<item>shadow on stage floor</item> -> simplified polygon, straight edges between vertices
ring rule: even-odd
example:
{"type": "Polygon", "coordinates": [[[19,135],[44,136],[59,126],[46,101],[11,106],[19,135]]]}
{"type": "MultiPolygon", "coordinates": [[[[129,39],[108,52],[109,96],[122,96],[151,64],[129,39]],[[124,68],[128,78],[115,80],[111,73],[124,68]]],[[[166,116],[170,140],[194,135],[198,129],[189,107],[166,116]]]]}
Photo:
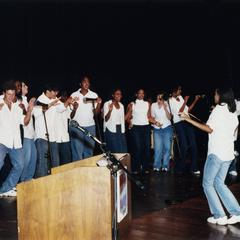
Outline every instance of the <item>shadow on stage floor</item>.
{"type": "MultiPolygon", "coordinates": [[[[206,219],[210,214],[205,197],[203,195],[201,184],[201,177],[197,177],[192,175],[185,175],[179,176],[172,173],[152,173],[140,179],[146,184],[146,195],[143,194],[133,187],[133,219],[129,233],[120,240],[141,240],[146,239],[150,240],[195,239],[240,239],[240,224],[229,226],[217,226],[207,224],[206,219]]],[[[17,239],[16,198],[0,198],[0,240],[12,240],[17,239]]],[[[228,179],[228,183],[234,184],[230,186],[240,201],[240,185],[238,179],[228,179]]]]}

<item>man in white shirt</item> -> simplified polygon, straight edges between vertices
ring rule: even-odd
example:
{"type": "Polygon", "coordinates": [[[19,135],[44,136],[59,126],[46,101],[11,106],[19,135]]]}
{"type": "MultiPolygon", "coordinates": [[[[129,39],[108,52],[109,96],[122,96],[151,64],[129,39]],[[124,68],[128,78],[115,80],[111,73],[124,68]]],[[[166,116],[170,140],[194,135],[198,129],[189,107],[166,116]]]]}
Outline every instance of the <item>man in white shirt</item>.
{"type": "Polygon", "coordinates": [[[70,106],[73,100],[70,96],[70,98],[67,97],[67,93],[65,92],[61,94],[61,98],[59,102],[58,103],[58,109],[61,108],[61,111],[56,111],[56,122],[55,126],[56,130],[56,141],[58,145],[60,161],[60,165],[64,164],[69,163],[72,161],[71,148],[69,132],[69,124],[71,109],[70,111],[70,106]]]}
{"type": "Polygon", "coordinates": [[[180,86],[179,86],[172,90],[172,96],[169,100],[170,109],[173,116],[173,120],[179,142],[180,148],[180,155],[181,155],[179,160],[177,163],[176,168],[177,172],[182,172],[186,171],[185,167],[186,169],[185,163],[187,155],[188,147],[190,147],[191,153],[191,162],[190,171],[197,175],[201,173],[198,169],[197,162],[198,153],[196,139],[193,127],[187,123],[183,121],[179,115],[179,113],[183,112],[186,113],[191,112],[191,111],[201,96],[197,95],[195,99],[192,104],[188,107],[187,104],[189,97],[190,96],[186,96],[183,100],[183,97],[181,95],[182,90],[180,86]]]}
{"type": "Polygon", "coordinates": [[[58,107],[58,103],[59,99],[56,99],[56,87],[51,84],[47,84],[45,87],[44,92],[38,97],[37,102],[37,106],[34,107],[33,111],[33,115],[35,119],[35,134],[36,142],[35,140],[37,151],[37,162],[35,176],[38,177],[46,176],[49,172],[51,167],[59,166],[59,155],[58,146],[56,140],[56,126],[55,128],[56,120],[56,112],[58,107]],[[45,113],[46,122],[44,118],[45,113]]]}
{"type": "Polygon", "coordinates": [[[20,132],[20,125],[26,125],[29,123],[35,99],[34,98],[30,100],[27,111],[24,117],[22,110],[19,106],[18,103],[14,103],[15,97],[15,86],[13,81],[8,81],[3,86],[4,98],[0,102],[0,157],[0,169],[2,168],[6,154],[8,153],[9,155],[12,166],[12,168],[6,180],[5,180],[0,188],[0,196],[16,196],[16,193],[13,189],[17,184],[22,173],[23,167],[23,155],[21,139],[20,132]]]}
{"type": "MultiPolygon", "coordinates": [[[[78,101],[75,102],[73,109],[71,113],[71,119],[77,121],[80,126],[84,128],[88,131],[94,136],[96,135],[96,130],[95,125],[94,114],[99,114],[102,100],[98,96],[96,93],[90,90],[90,82],[89,78],[85,76],[82,80],[80,84],[81,88],[76,92],[72,93],[71,98],[78,98],[78,101]],[[87,98],[92,99],[91,101],[87,98]]],[[[93,140],[77,129],[70,126],[71,138],[71,144],[73,161],[80,160],[92,156],[95,144],[93,140]]]]}

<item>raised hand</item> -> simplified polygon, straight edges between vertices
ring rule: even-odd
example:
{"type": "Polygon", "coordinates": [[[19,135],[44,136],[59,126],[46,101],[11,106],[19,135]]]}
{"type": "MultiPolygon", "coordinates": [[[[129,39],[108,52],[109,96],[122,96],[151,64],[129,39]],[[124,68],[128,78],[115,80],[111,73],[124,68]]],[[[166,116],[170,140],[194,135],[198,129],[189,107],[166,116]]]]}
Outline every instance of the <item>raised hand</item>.
{"type": "Polygon", "coordinates": [[[185,103],[186,102],[189,100],[189,96],[185,96],[184,99],[185,103]]]}
{"type": "Polygon", "coordinates": [[[112,111],[113,110],[114,102],[113,101],[110,105],[109,103],[109,111],[112,111]]]}
{"type": "Polygon", "coordinates": [[[76,111],[79,106],[78,102],[74,102],[73,105],[73,110],[75,110],[76,111]]]}
{"type": "Polygon", "coordinates": [[[32,98],[31,98],[28,104],[28,106],[27,111],[33,112],[32,111],[36,101],[36,98],[34,97],[32,98]]]}
{"type": "Polygon", "coordinates": [[[98,103],[96,104],[101,104],[102,102],[102,100],[99,96],[96,101],[98,103]]]}

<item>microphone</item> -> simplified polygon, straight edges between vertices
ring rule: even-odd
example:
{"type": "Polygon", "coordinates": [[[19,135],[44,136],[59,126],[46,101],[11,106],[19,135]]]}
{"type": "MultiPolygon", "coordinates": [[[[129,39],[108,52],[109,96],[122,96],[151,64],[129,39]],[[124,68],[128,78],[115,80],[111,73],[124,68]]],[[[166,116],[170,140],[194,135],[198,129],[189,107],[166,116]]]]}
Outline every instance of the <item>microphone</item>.
{"type": "Polygon", "coordinates": [[[82,132],[87,136],[95,141],[99,144],[102,145],[102,142],[99,140],[94,136],[86,129],[80,126],[78,122],[74,120],[71,120],[69,125],[72,127],[76,128],[80,130],[82,132]]]}
{"type": "Polygon", "coordinates": [[[87,98],[83,98],[83,102],[92,102],[97,100],[97,98],[89,98],[85,97],[87,98]]]}
{"type": "Polygon", "coordinates": [[[48,104],[43,103],[39,101],[36,101],[35,104],[35,106],[40,106],[46,108],[48,108],[48,104]]]}

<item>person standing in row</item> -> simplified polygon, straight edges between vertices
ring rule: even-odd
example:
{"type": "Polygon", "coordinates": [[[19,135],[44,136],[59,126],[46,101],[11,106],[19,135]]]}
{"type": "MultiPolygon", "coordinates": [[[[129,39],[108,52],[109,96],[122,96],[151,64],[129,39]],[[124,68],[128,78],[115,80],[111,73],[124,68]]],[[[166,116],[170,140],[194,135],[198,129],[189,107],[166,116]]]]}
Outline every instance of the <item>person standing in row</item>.
{"type": "Polygon", "coordinates": [[[235,136],[239,124],[236,112],[236,104],[234,100],[234,94],[232,89],[225,88],[227,89],[217,89],[215,92],[215,100],[216,106],[211,113],[206,124],[203,124],[193,120],[185,113],[181,113],[181,118],[199,129],[208,133],[209,137],[207,159],[205,163],[203,177],[203,186],[205,194],[206,195],[212,216],[207,219],[209,223],[222,225],[240,223],[240,206],[233,194],[225,184],[225,180],[228,172],[229,167],[234,158],[234,146],[235,136]],[[222,204],[230,214],[230,218],[228,220],[222,204]]]}
{"type": "Polygon", "coordinates": [[[178,139],[179,139],[180,151],[181,156],[178,157],[180,157],[178,162],[177,163],[176,168],[177,172],[182,172],[186,171],[186,159],[188,150],[188,146],[190,146],[191,154],[191,162],[190,171],[194,174],[198,175],[201,173],[198,169],[197,162],[198,152],[195,133],[193,127],[189,124],[183,121],[182,120],[179,115],[179,112],[183,112],[187,113],[191,111],[199,99],[201,97],[197,95],[194,100],[192,104],[188,107],[187,104],[189,97],[190,96],[186,96],[183,100],[183,97],[181,95],[182,91],[181,86],[177,86],[179,87],[174,88],[172,93],[172,97],[169,100],[170,109],[173,116],[174,127],[175,127],[178,139]]]}
{"type": "MultiPolygon", "coordinates": [[[[36,147],[34,142],[35,132],[33,124],[33,119],[31,115],[30,121],[28,125],[23,127],[24,137],[23,142],[23,146],[24,164],[23,171],[21,176],[20,181],[24,181],[31,180],[33,177],[35,173],[37,157],[37,152],[36,147]]],[[[28,107],[27,95],[29,90],[28,91],[28,87],[25,82],[22,82],[22,92],[21,90],[22,96],[21,104],[23,111],[24,113],[28,107]]]]}
{"type": "Polygon", "coordinates": [[[150,103],[144,100],[145,94],[144,89],[139,89],[136,95],[136,100],[128,105],[126,116],[126,121],[128,122],[130,129],[131,148],[132,162],[132,173],[137,174],[141,171],[144,173],[149,173],[150,148],[150,129],[149,120],[151,116],[150,111],[150,103]]]}
{"type": "MultiPolygon", "coordinates": [[[[55,125],[56,131],[56,141],[58,145],[59,155],[60,161],[60,165],[68,163],[70,163],[72,158],[69,131],[69,123],[71,110],[70,109],[70,105],[72,101],[72,97],[68,98],[66,93],[64,92],[61,96],[59,101],[58,102],[58,108],[61,108],[61,111],[56,111],[56,120],[55,125]]],[[[58,94],[58,92],[55,93],[58,94]]]]}
{"type": "Polygon", "coordinates": [[[46,84],[44,90],[44,92],[38,97],[37,102],[37,106],[34,107],[33,111],[33,115],[35,119],[35,131],[36,137],[35,135],[36,140],[35,142],[37,150],[37,162],[35,176],[38,177],[46,176],[48,173],[49,167],[55,167],[59,166],[59,157],[58,146],[56,140],[56,130],[55,126],[56,122],[56,105],[59,100],[56,97],[56,87],[51,84],[46,84]]]}
{"type": "MultiPolygon", "coordinates": [[[[70,115],[71,119],[75,120],[80,126],[84,128],[88,131],[94,136],[96,136],[96,130],[95,123],[94,114],[99,114],[102,100],[98,97],[97,93],[90,90],[90,80],[86,75],[82,80],[80,84],[80,89],[71,94],[72,99],[77,98],[78,100],[73,103],[73,109],[70,115]]],[[[90,157],[93,155],[95,144],[93,140],[77,129],[73,127],[70,127],[71,141],[72,155],[73,161],[79,160],[90,157]]]]}
{"type": "Polygon", "coordinates": [[[167,103],[163,98],[163,94],[159,94],[157,97],[157,102],[153,103],[151,106],[151,121],[153,124],[153,128],[154,150],[154,162],[153,169],[156,171],[160,171],[162,168],[162,171],[168,171],[169,169],[170,156],[171,146],[173,135],[173,130],[171,124],[171,116],[168,104],[167,103]]]}
{"type": "Polygon", "coordinates": [[[121,102],[122,97],[122,93],[120,89],[118,89],[113,92],[112,96],[112,100],[106,101],[103,108],[104,126],[104,132],[107,149],[113,153],[125,153],[127,152],[127,148],[125,134],[125,118],[124,107],[122,103],[121,102]]]}
{"type": "Polygon", "coordinates": [[[34,104],[35,100],[33,97],[29,102],[28,107],[25,115],[23,115],[23,110],[19,107],[19,103],[15,102],[16,95],[15,85],[13,81],[9,81],[4,83],[3,88],[3,98],[0,102],[0,152],[0,170],[4,163],[4,158],[8,152],[12,166],[11,170],[7,177],[0,188],[0,196],[16,196],[16,191],[12,190],[18,182],[23,170],[23,153],[21,140],[20,129],[20,125],[26,125],[30,122],[31,114],[34,104]]]}

